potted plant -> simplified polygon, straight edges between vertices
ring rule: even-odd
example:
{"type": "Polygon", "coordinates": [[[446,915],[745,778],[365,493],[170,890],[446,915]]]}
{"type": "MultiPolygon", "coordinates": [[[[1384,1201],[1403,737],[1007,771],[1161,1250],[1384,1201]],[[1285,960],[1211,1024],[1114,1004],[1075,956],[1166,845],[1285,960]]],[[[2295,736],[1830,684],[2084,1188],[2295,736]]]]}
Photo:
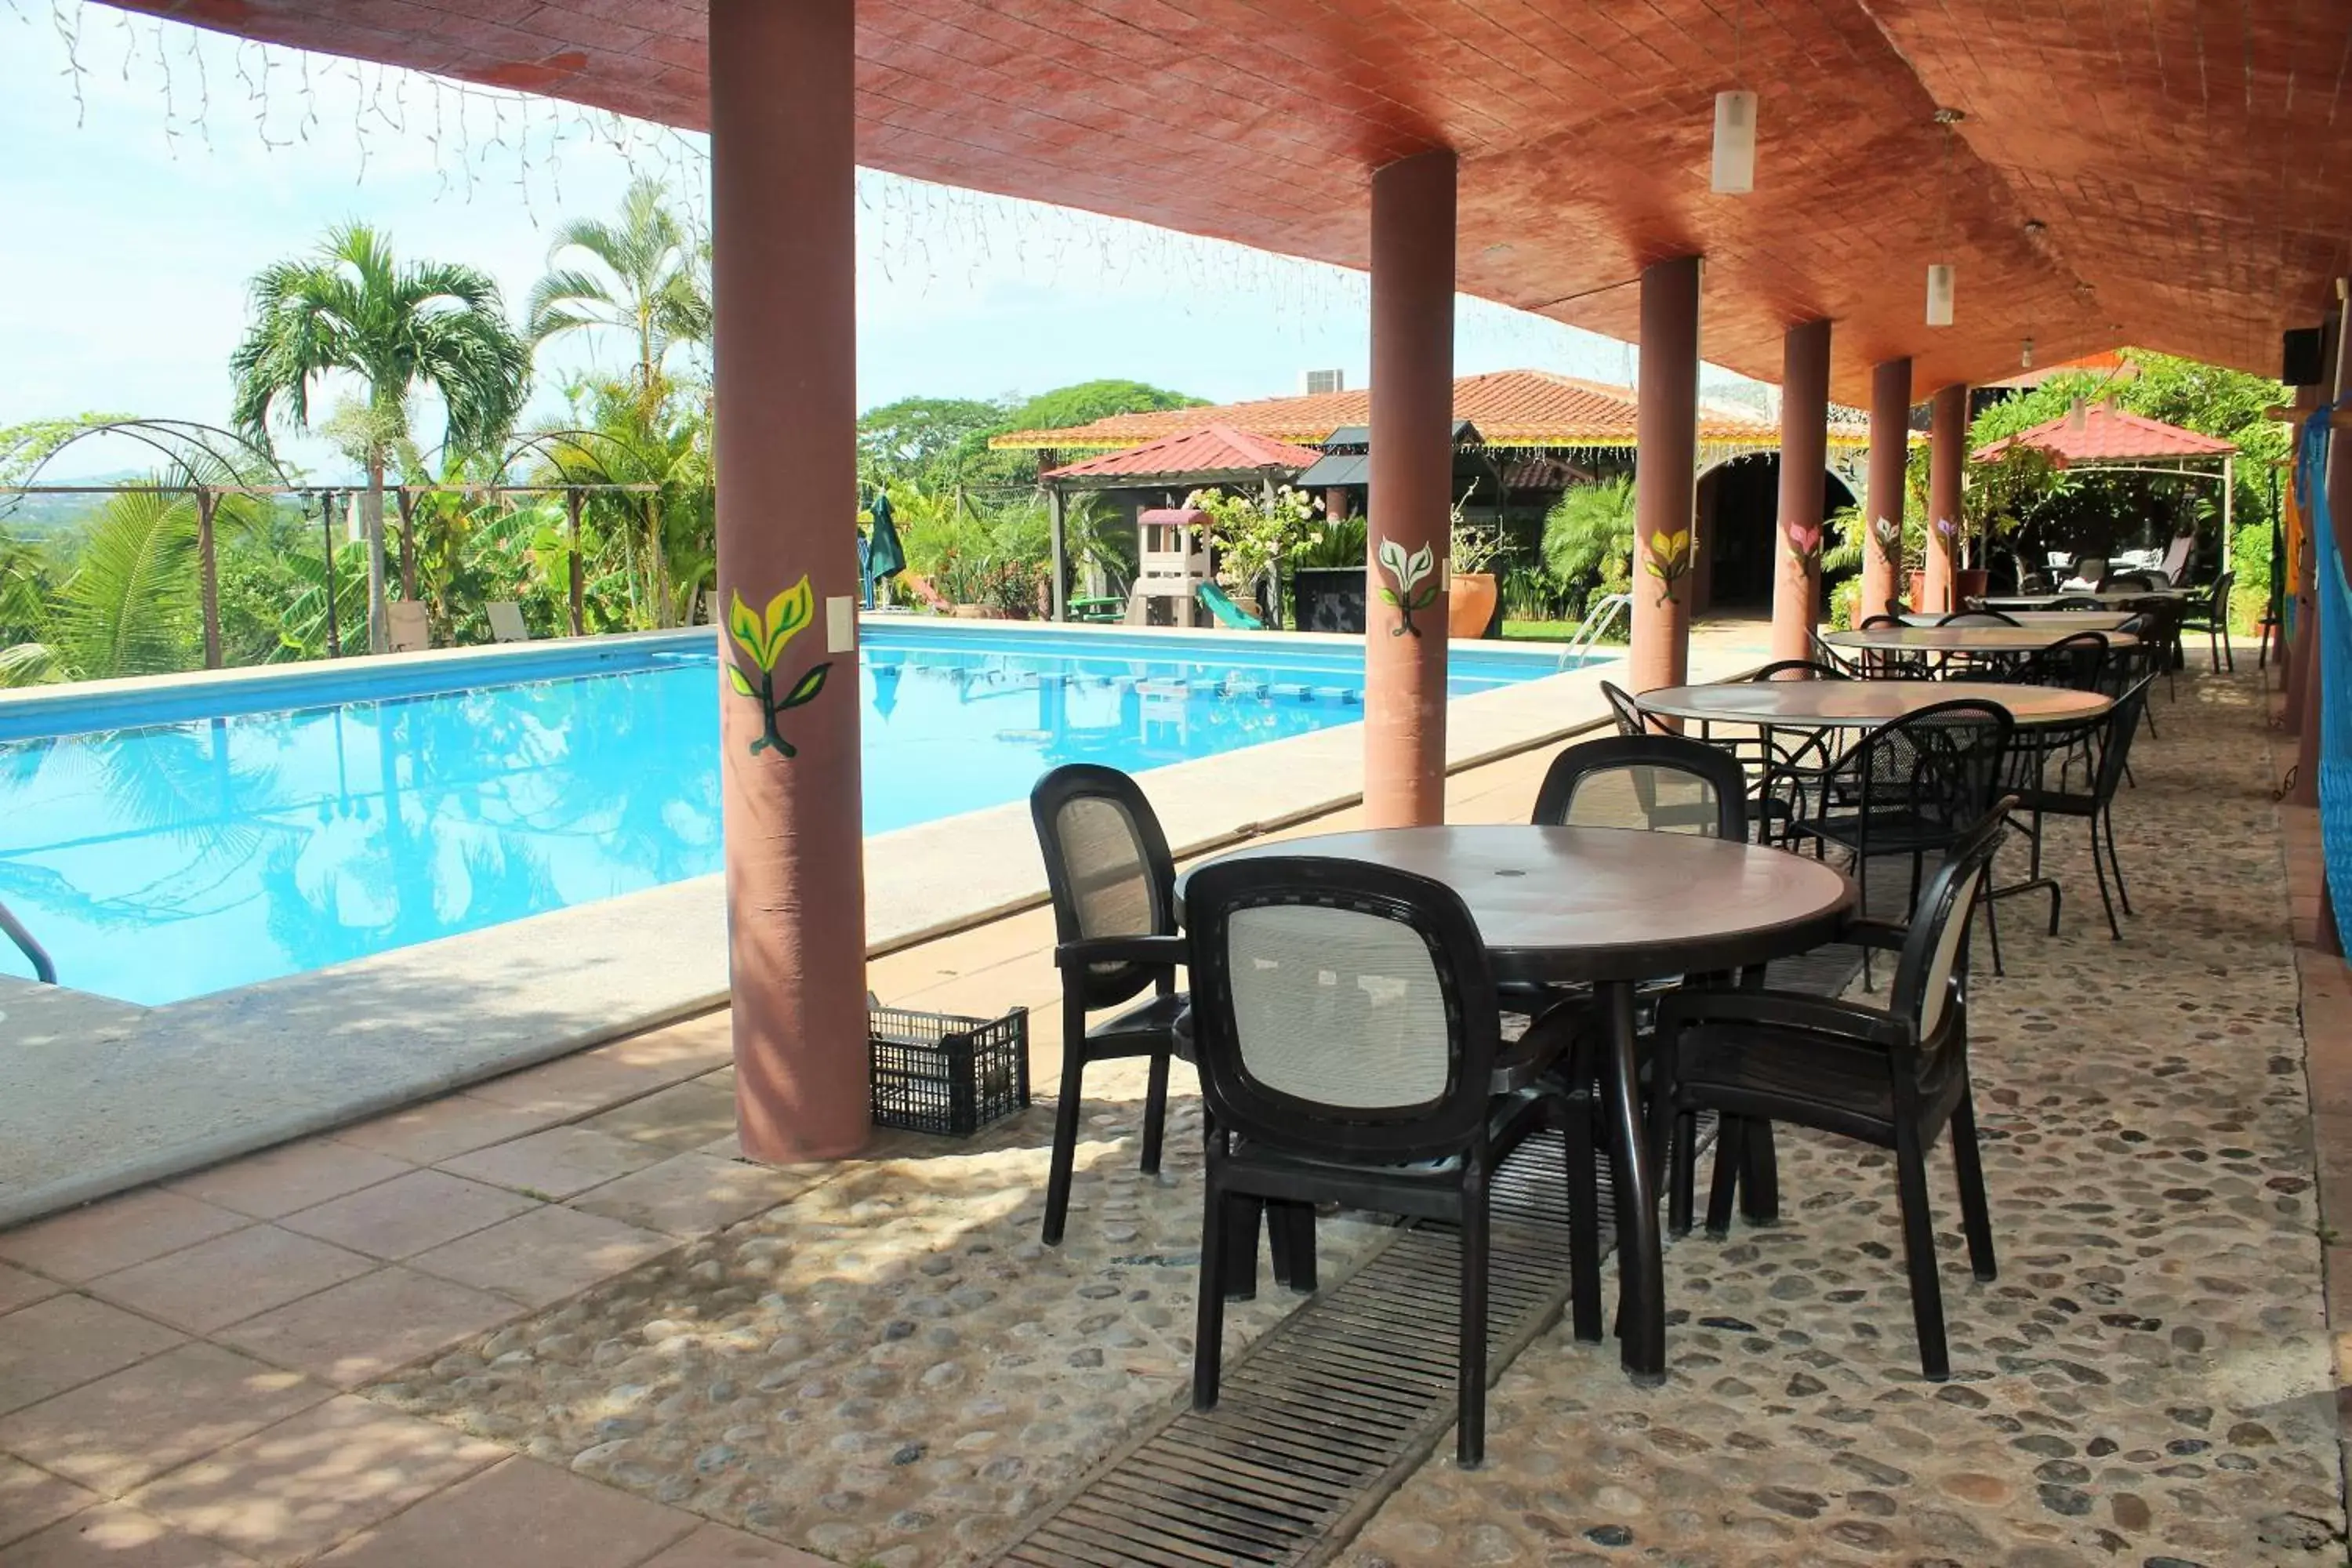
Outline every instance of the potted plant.
{"type": "Polygon", "coordinates": [[[1452,510],[1450,538],[1451,571],[1448,606],[1448,633],[1454,640],[1484,637],[1496,620],[1500,596],[1498,577],[1490,570],[1501,544],[1499,523],[1491,531],[1468,525],[1463,513],[1468,499],[1467,493],[1452,510]]]}

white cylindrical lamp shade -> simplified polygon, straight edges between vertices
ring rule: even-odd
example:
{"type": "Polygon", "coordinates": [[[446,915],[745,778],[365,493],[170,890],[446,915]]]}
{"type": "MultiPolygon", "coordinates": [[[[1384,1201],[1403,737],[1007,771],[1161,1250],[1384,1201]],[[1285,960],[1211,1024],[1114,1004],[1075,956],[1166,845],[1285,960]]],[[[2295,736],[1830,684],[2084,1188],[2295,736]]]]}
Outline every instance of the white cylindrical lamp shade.
{"type": "Polygon", "coordinates": [[[1956,276],[1953,264],[1941,262],[1932,264],[1927,268],[1926,321],[1930,327],[1948,327],[1954,323],[1956,276]]]}
{"type": "Polygon", "coordinates": [[[1753,191],[1756,153],[1757,94],[1749,90],[1726,90],[1716,96],[1711,188],[1715,194],[1745,195],[1753,191]]]}

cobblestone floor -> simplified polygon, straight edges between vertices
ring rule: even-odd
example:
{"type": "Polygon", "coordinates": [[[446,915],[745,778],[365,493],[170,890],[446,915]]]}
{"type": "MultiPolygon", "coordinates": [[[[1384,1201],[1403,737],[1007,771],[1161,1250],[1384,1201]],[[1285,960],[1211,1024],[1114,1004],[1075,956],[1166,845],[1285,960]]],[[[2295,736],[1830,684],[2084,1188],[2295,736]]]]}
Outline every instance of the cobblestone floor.
{"type": "MultiPolygon", "coordinates": [[[[1352,1565],[1612,1563],[2190,1568],[2343,1560],[2343,1515],[2294,963],[2253,688],[2184,682],[2117,816],[2137,916],[2109,942],[2076,822],[2053,825],[2070,900],[2063,935],[2044,938],[2029,900],[2004,907],[2006,978],[1982,978],[1972,1022],[2002,1278],[1989,1287],[1969,1280],[1942,1154],[1934,1159],[1956,1378],[1941,1387],[1917,1378],[1888,1162],[1853,1145],[1783,1132],[1783,1222],[1669,1249],[1672,1379],[1657,1391],[1630,1387],[1605,1350],[1548,1335],[1506,1373],[1493,1397],[1487,1468],[1465,1475],[1441,1456],[1408,1479],[1342,1557],[1352,1565]]],[[[1067,1246],[1035,1244],[1045,1111],[957,1153],[868,1161],[780,1207],[372,1390],[375,1397],[615,1485],[849,1562],[919,1568],[980,1561],[1011,1539],[1017,1516],[1056,1494],[1177,1398],[1188,1362],[1198,1213],[1196,1102],[1176,1100],[1162,1180],[1133,1171],[1137,1082],[1108,1070],[1090,1082],[1092,1123],[1067,1246]]],[[[1327,1280],[1378,1233],[1343,1223],[1321,1227],[1327,1280]]],[[[1234,1345],[1264,1331],[1290,1303],[1267,1284],[1265,1299],[1229,1316],[1234,1345]]]]}
{"type": "Polygon", "coordinates": [[[2136,910],[2120,945],[2107,939],[2078,823],[2054,825],[2069,902],[2061,937],[2043,937],[2023,900],[2003,908],[2005,978],[1980,975],[1972,1011],[1973,1055],[2001,1273],[1994,1285],[1970,1279],[1944,1154],[1930,1159],[1955,1376],[1940,1388],[1917,1377],[1890,1160],[1836,1140],[1782,1132],[1783,1222],[1715,1243],[1697,1234],[1667,1252],[1672,1378],[1662,1390],[1636,1391],[1614,1372],[1614,1356],[1554,1332],[1520,1358],[1496,1388],[1486,1470],[1429,1463],[1376,1516],[1342,1561],[1358,1568],[1424,1564],[1951,1564],[1958,1568],[2342,1563],[2344,1521],[2303,1062],[2278,837],[2252,687],[2206,680],[2156,706],[2163,738],[2143,745],[2116,819],[2136,910]]]}
{"type": "MultiPolygon", "coordinates": [[[[1049,1111],[1040,1107],[963,1152],[859,1162],[843,1177],[532,1321],[513,1326],[373,1392],[378,1397],[618,1486],[850,1562],[904,1568],[971,1561],[1007,1544],[1018,1521],[1169,1405],[1189,1377],[1199,1216],[1199,1102],[1188,1096],[1172,1104],[1161,1177],[1138,1172],[1133,1142],[1142,1075],[1120,1062],[1089,1073],[1091,1117],[1064,1245],[1047,1249],[1037,1241],[1049,1111]]],[[[1229,1355],[1276,1322],[1297,1300],[1265,1279],[1260,1299],[1229,1313],[1229,1355]]],[[[1318,1226],[1318,1258],[1330,1278],[1380,1235],[1373,1225],[1344,1220],[1318,1226]]]]}

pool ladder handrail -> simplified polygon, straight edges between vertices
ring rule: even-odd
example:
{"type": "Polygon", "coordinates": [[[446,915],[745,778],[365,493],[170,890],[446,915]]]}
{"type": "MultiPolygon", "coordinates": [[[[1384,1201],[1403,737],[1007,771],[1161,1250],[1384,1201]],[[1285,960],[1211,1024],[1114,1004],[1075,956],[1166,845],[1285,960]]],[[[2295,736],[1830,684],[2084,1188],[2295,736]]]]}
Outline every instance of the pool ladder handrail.
{"type": "Polygon", "coordinates": [[[1564,670],[1580,666],[1592,646],[1622,616],[1630,616],[1633,599],[1630,592],[1607,595],[1591,607],[1576,632],[1562,648],[1559,667],[1564,670]]]}
{"type": "Polygon", "coordinates": [[[46,951],[5,903],[0,903],[0,932],[8,936],[32,963],[37,980],[45,984],[57,984],[57,973],[54,963],[46,951]]]}

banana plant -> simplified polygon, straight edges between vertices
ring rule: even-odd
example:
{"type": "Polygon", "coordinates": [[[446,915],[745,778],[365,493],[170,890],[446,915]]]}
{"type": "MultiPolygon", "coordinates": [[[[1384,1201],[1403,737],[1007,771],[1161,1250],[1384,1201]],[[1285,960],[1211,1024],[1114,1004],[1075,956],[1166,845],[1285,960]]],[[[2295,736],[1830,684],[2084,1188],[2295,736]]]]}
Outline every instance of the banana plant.
{"type": "Polygon", "coordinates": [[[1409,634],[1419,637],[1422,633],[1413,617],[1416,612],[1432,606],[1439,595],[1440,585],[1433,580],[1435,565],[1433,548],[1425,543],[1409,555],[1402,542],[1391,538],[1380,542],[1375,559],[1392,580],[1393,585],[1381,585],[1378,592],[1381,601],[1398,609],[1402,621],[1391,629],[1391,637],[1409,634]]]}
{"type": "Polygon", "coordinates": [[[779,730],[782,714],[814,700],[824,689],[832,664],[828,660],[807,668],[780,697],[776,688],[776,668],[788,643],[814,619],[814,595],[805,574],[797,584],[777,595],[761,613],[748,605],[738,591],[732,595],[728,621],[729,633],[751,665],[732,658],[724,666],[730,687],[737,695],[758,700],[763,715],[763,731],[748,748],[754,756],[772,747],[787,759],[798,754],[779,730]]]}

